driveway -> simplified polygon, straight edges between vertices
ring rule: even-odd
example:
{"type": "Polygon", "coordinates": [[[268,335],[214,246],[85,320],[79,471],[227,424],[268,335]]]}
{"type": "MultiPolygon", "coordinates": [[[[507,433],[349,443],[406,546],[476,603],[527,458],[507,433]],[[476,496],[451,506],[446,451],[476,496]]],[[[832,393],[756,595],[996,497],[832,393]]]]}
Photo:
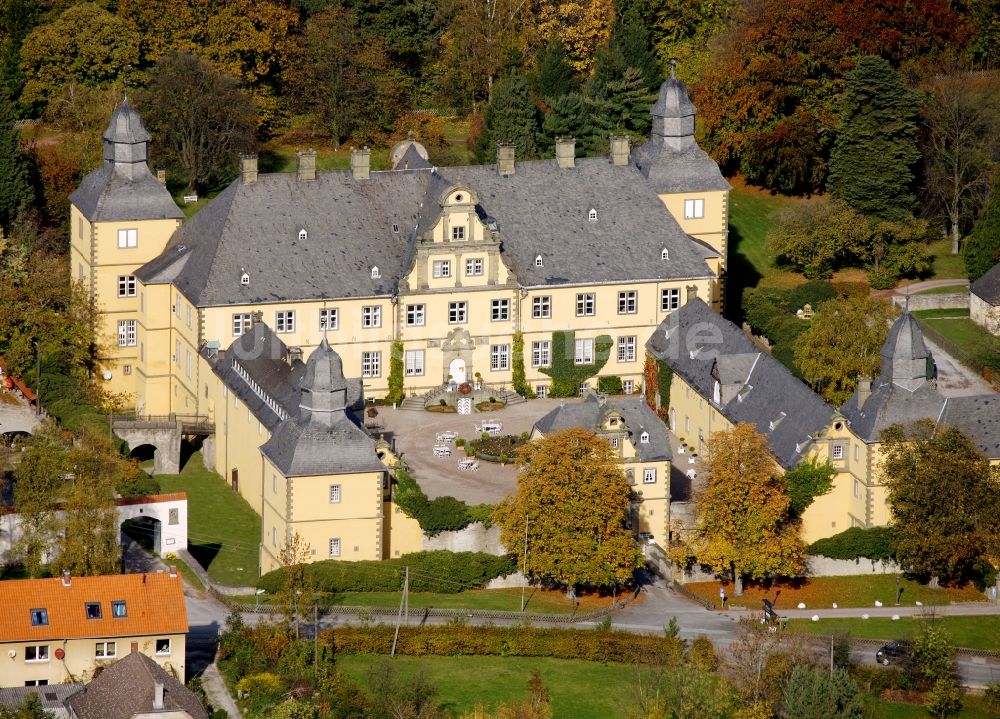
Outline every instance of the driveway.
{"type": "Polygon", "coordinates": [[[381,409],[379,418],[383,423],[385,439],[395,442],[396,451],[406,462],[423,491],[432,499],[441,496],[452,496],[469,504],[496,503],[513,493],[516,488],[516,472],[513,467],[482,461],[477,472],[458,469],[458,461],[464,458],[464,450],[451,444],[452,456],[435,458],[432,451],[437,434],[449,430],[456,432],[460,438],[471,439],[478,437],[474,427],[486,420],[500,421],[503,426],[503,434],[517,435],[530,431],[535,422],[562,402],[576,402],[581,400],[537,399],[509,406],[497,411],[465,415],[437,413],[420,410],[381,409]]]}
{"type": "Polygon", "coordinates": [[[977,373],[963,365],[937,345],[932,342],[925,336],[924,341],[928,349],[932,354],[938,370],[938,377],[937,388],[942,396],[951,397],[992,394],[994,390],[990,384],[977,373]]]}
{"type": "Polygon", "coordinates": [[[40,422],[40,417],[36,415],[35,410],[25,402],[18,400],[10,393],[5,393],[4,397],[0,398],[0,434],[14,432],[21,432],[34,433],[37,426],[40,422]]]}

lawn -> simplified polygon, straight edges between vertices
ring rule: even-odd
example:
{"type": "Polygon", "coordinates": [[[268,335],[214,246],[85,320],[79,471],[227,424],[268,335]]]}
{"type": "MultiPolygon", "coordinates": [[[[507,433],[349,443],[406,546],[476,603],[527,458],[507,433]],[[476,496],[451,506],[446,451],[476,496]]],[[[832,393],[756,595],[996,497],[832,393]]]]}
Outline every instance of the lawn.
{"type": "MultiPolygon", "coordinates": [[[[896,575],[872,574],[871,575],[838,577],[816,577],[800,581],[780,582],[768,588],[752,585],[745,587],[744,595],[739,598],[732,597],[732,587],[727,585],[727,594],[732,605],[758,610],[762,607],[762,600],[766,598],[774,602],[778,611],[794,608],[801,602],[808,608],[829,608],[835,602],[841,607],[873,607],[876,599],[888,607],[894,603],[897,589],[896,575]]],[[[911,580],[903,579],[900,584],[903,590],[900,604],[912,607],[917,600],[926,605],[942,605],[954,602],[984,601],[984,595],[970,584],[962,588],[946,588],[934,589],[911,580]]],[[[716,582],[699,582],[684,585],[688,590],[717,604],[720,584],[716,582]]]]}
{"type": "MultiPolygon", "coordinates": [[[[873,707],[873,719],[927,719],[929,715],[925,707],[919,705],[882,701],[877,701],[873,707]]],[[[963,695],[963,710],[954,716],[954,719],[996,719],[996,710],[988,705],[987,701],[983,696],[963,695]]]]}
{"type": "MultiPolygon", "coordinates": [[[[452,608],[509,611],[519,611],[521,607],[521,589],[472,590],[456,593],[410,592],[409,599],[411,612],[425,608],[452,608]]],[[[525,593],[526,611],[540,613],[572,613],[575,609],[583,613],[609,606],[614,598],[594,595],[579,596],[578,602],[567,600],[563,591],[546,591],[529,587],[525,593]]],[[[400,592],[347,592],[324,596],[324,601],[336,605],[384,607],[398,607],[400,600],[400,592]]]]}
{"type": "MultiPolygon", "coordinates": [[[[884,617],[874,617],[866,620],[862,619],[842,618],[822,619],[816,622],[805,619],[789,621],[789,625],[811,634],[826,636],[841,633],[849,633],[853,638],[887,640],[912,637],[917,628],[917,619],[905,617],[897,621],[884,617]]],[[[963,648],[1000,651],[1000,615],[988,616],[948,616],[940,617],[935,621],[950,634],[955,645],[963,648]]]]}
{"type": "Polygon", "coordinates": [[[241,586],[254,584],[259,574],[258,553],[260,537],[260,521],[258,516],[240,495],[234,492],[218,474],[205,468],[200,453],[195,453],[190,458],[179,475],[155,475],[163,493],[185,491],[188,496],[188,530],[189,552],[205,568],[212,579],[221,583],[241,586]]]}
{"type": "Polygon", "coordinates": [[[938,314],[937,318],[931,318],[925,320],[932,328],[967,351],[974,354],[980,354],[995,341],[995,338],[970,319],[964,316],[952,318],[945,318],[938,314]]]}
{"type": "Polygon", "coordinates": [[[956,285],[951,285],[922,290],[915,294],[968,294],[969,286],[965,284],[960,284],[956,285]]]}
{"type": "Polygon", "coordinates": [[[911,313],[917,317],[922,319],[937,318],[969,318],[969,308],[941,308],[939,309],[916,310],[911,313]]]}
{"type": "Polygon", "coordinates": [[[922,279],[966,279],[968,276],[962,255],[951,255],[951,239],[944,239],[929,243],[927,248],[933,259],[933,275],[922,279]]]}
{"type": "MultiPolygon", "coordinates": [[[[456,717],[471,711],[479,704],[490,710],[499,703],[522,699],[526,696],[527,686],[533,670],[538,670],[545,687],[551,695],[554,718],[597,719],[624,715],[623,705],[627,703],[631,687],[635,681],[635,669],[629,665],[546,658],[469,656],[455,657],[423,656],[419,657],[396,657],[393,661],[405,676],[421,669],[439,692],[438,698],[456,717]]],[[[381,656],[340,654],[336,664],[345,674],[367,686],[367,674],[372,664],[387,659],[381,656]]]]}

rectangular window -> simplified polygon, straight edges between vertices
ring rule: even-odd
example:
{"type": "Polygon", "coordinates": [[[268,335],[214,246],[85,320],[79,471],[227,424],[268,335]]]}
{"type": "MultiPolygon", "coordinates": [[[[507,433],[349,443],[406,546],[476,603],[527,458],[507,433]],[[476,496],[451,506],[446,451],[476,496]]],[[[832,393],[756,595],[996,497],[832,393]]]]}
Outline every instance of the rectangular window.
{"type": "Polygon", "coordinates": [[[574,361],[576,365],[592,364],[594,361],[593,351],[594,345],[594,339],[577,339],[575,342],[575,354],[574,361]]]}
{"type": "Polygon", "coordinates": [[[50,681],[46,679],[36,679],[34,680],[27,680],[23,683],[25,687],[48,686],[50,681]]]}
{"type": "Polygon", "coordinates": [[[182,316],[182,308],[181,297],[179,293],[176,293],[175,298],[174,311],[179,320],[182,316]]]}
{"type": "Polygon", "coordinates": [[[185,350],[186,356],[186,376],[191,379],[193,375],[193,356],[189,350],[185,350]]]}
{"type": "Polygon", "coordinates": [[[406,322],[407,326],[425,326],[425,314],[426,312],[424,304],[406,305],[406,322]]]}
{"type": "Polygon", "coordinates": [[[551,318],[551,296],[539,296],[532,299],[532,317],[535,319],[547,319],[551,318]]]}
{"type": "Polygon", "coordinates": [[[618,362],[634,362],[636,359],[636,336],[620,336],[617,341],[617,356],[618,362]]]}
{"type": "Polygon", "coordinates": [[[461,241],[465,239],[465,226],[456,226],[451,228],[451,237],[453,241],[461,241]]]}
{"type": "Polygon", "coordinates": [[[619,438],[617,437],[610,437],[609,440],[610,446],[614,449],[618,449],[619,447],[619,438]]]}
{"type": "Polygon", "coordinates": [[[377,328],[381,326],[381,306],[362,306],[362,327],[367,328],[377,328]]]}
{"type": "Polygon", "coordinates": [[[181,360],[181,344],[179,340],[175,340],[175,349],[174,360],[176,365],[180,368],[181,360]]]}
{"type": "Polygon", "coordinates": [[[186,324],[188,328],[192,328],[192,306],[187,304],[186,308],[186,324]]]}
{"type": "Polygon", "coordinates": [[[853,489],[855,498],[860,498],[861,494],[861,484],[858,480],[854,480],[854,485],[853,489]]]}
{"type": "Polygon", "coordinates": [[[656,468],[644,468],[643,473],[643,483],[647,484],[656,483],[656,468]]]}
{"type": "Polygon", "coordinates": [[[406,376],[422,376],[424,373],[424,350],[406,350],[404,359],[405,371],[406,376]]]}
{"type": "Polygon", "coordinates": [[[535,388],[537,398],[542,399],[546,399],[548,387],[545,385],[537,385],[535,388]]]}
{"type": "Polygon", "coordinates": [[[669,288],[661,290],[661,311],[668,312],[678,309],[680,304],[680,288],[669,288]]]}
{"type": "Polygon", "coordinates": [[[704,199],[687,199],[684,203],[684,219],[700,219],[704,217],[704,199]]]}
{"type": "Polygon", "coordinates": [[[634,380],[623,380],[622,384],[623,388],[623,393],[628,394],[633,394],[635,390],[634,389],[634,380]]]}
{"type": "Polygon", "coordinates": [[[510,303],[509,299],[496,299],[491,301],[491,321],[507,321],[510,317],[510,303]]]}
{"type": "Polygon", "coordinates": [[[860,445],[856,444],[854,446],[854,460],[856,461],[860,461],[860,445]]]}
{"type": "Polygon", "coordinates": [[[635,314],[637,311],[637,291],[623,291],[618,293],[618,314],[635,314]]]}
{"type": "Polygon", "coordinates": [[[432,267],[432,273],[434,278],[447,278],[451,276],[450,267],[450,260],[440,260],[438,261],[434,261],[432,267]]]}
{"type": "Polygon", "coordinates": [[[25,662],[45,662],[49,661],[49,645],[33,645],[31,646],[26,646],[24,650],[24,658],[25,662]]]}
{"type": "Polygon", "coordinates": [[[278,333],[290,333],[295,331],[295,310],[287,310],[285,311],[277,311],[275,314],[275,331],[278,333]]]}
{"type": "Polygon", "coordinates": [[[132,297],[136,296],[136,278],[131,275],[126,275],[122,276],[118,276],[118,297],[132,297]]]}
{"type": "Polygon", "coordinates": [[[381,360],[380,362],[381,353],[377,351],[371,351],[367,352],[362,352],[362,377],[367,378],[380,377],[381,367],[381,360]]]}
{"type": "Polygon", "coordinates": [[[251,313],[237,313],[232,316],[233,337],[237,337],[247,332],[251,329],[252,324],[251,313]]]}
{"type": "Polygon", "coordinates": [[[44,626],[48,625],[48,617],[46,609],[42,608],[43,609],[30,609],[31,626],[44,626]]]}
{"type": "Polygon", "coordinates": [[[843,460],[844,456],[844,449],[843,445],[834,445],[832,449],[832,458],[835,460],[843,460]]]}
{"type": "Polygon", "coordinates": [[[171,640],[168,638],[160,638],[155,640],[155,654],[161,656],[170,655],[171,651],[171,640]]]}
{"type": "Polygon", "coordinates": [[[97,642],[95,646],[95,658],[101,659],[112,658],[116,657],[116,642],[97,642]]]}
{"type": "Polygon", "coordinates": [[[461,301],[463,302],[453,302],[449,303],[449,324],[459,324],[466,323],[467,319],[467,302],[461,301]]]}
{"type": "Polygon", "coordinates": [[[341,503],[341,484],[329,485],[329,503],[341,503]]]}
{"type": "Polygon", "coordinates": [[[118,320],[118,346],[122,347],[131,346],[136,346],[137,342],[136,331],[136,320],[118,320]]]}
{"type": "Polygon", "coordinates": [[[468,276],[480,276],[484,274],[484,262],[482,258],[473,258],[471,259],[467,259],[465,265],[465,274],[468,276]]]}
{"type": "Polygon", "coordinates": [[[329,541],[329,557],[339,557],[341,554],[341,542],[340,538],[331,538],[329,541]]]}
{"type": "Polygon", "coordinates": [[[510,344],[491,345],[491,371],[502,371],[510,369],[510,344]]]}
{"type": "Polygon", "coordinates": [[[137,229],[118,229],[118,248],[133,248],[137,247],[137,229]]]}
{"type": "Polygon", "coordinates": [[[595,313],[596,304],[595,293],[582,293],[576,295],[576,316],[593,316],[595,313]]]}
{"type": "Polygon", "coordinates": [[[319,327],[320,331],[324,331],[328,330],[332,331],[338,329],[339,325],[338,308],[321,308],[319,311],[319,327]]]}
{"type": "Polygon", "coordinates": [[[85,603],[86,618],[90,620],[98,620],[102,618],[102,612],[100,603],[85,603]]]}
{"type": "Polygon", "coordinates": [[[549,340],[532,342],[532,367],[549,367],[551,364],[551,344],[549,340]]]}

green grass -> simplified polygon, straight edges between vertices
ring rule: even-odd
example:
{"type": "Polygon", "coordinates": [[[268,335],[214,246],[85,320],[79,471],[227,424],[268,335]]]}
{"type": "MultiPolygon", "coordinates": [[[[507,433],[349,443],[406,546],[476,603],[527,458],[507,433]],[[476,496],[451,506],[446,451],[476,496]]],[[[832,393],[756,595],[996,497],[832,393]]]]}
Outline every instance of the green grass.
{"type": "Polygon", "coordinates": [[[961,284],[959,285],[951,285],[923,290],[916,293],[917,294],[927,294],[931,295],[938,294],[967,294],[969,290],[968,285],[961,284]]]}
{"type": "Polygon", "coordinates": [[[923,279],[966,279],[968,275],[961,255],[951,255],[951,239],[946,239],[928,243],[928,250],[933,259],[932,276],[923,279]]]}
{"type": "MultiPolygon", "coordinates": [[[[917,619],[905,617],[897,621],[884,617],[874,617],[866,620],[858,618],[840,618],[822,619],[816,622],[805,619],[790,620],[789,625],[811,634],[820,635],[828,635],[840,633],[849,633],[853,638],[864,639],[887,640],[912,637],[917,630],[917,619]]],[[[944,616],[935,620],[938,624],[949,632],[955,645],[963,648],[1000,651],[1000,616],[944,616]]]]}
{"type": "MultiPolygon", "coordinates": [[[[545,687],[551,695],[554,718],[601,719],[622,715],[635,679],[635,669],[629,665],[545,658],[465,656],[459,657],[424,656],[420,657],[397,657],[393,660],[404,676],[412,675],[418,668],[424,671],[428,679],[439,691],[437,699],[456,716],[461,716],[482,704],[488,711],[499,703],[524,699],[533,669],[538,671],[545,687]]],[[[367,687],[368,668],[386,658],[381,656],[340,654],[337,659],[337,666],[347,675],[367,687]]]]}
{"type": "MultiPolygon", "coordinates": [[[[411,613],[426,608],[449,608],[506,611],[519,611],[521,607],[521,589],[495,589],[491,590],[470,590],[458,593],[411,592],[408,599],[411,613]]],[[[322,601],[336,605],[382,607],[398,607],[400,600],[400,592],[347,592],[338,594],[324,595],[322,601]]],[[[525,608],[527,612],[546,613],[573,613],[576,603],[566,599],[562,591],[543,591],[528,587],[525,596],[525,608]]],[[[609,605],[611,598],[583,597],[577,609],[581,613],[609,605]]]]}
{"type": "Polygon", "coordinates": [[[156,475],[163,493],[186,491],[188,498],[188,550],[215,581],[226,584],[244,586],[254,584],[259,574],[258,553],[260,538],[260,521],[258,516],[240,495],[232,490],[218,474],[205,468],[200,453],[194,453],[179,475],[156,475]]]}
{"type": "Polygon", "coordinates": [[[766,248],[766,236],[774,224],[773,212],[791,204],[792,200],[782,196],[770,195],[764,191],[752,188],[734,187],[730,194],[729,202],[730,222],[730,263],[738,256],[761,278],[780,272],[774,265],[773,258],[766,248]]]}
{"type": "Polygon", "coordinates": [[[187,584],[198,591],[204,591],[205,587],[198,575],[182,559],[177,558],[173,563],[187,584]]]}
{"type": "Polygon", "coordinates": [[[927,319],[927,324],[947,338],[972,354],[980,354],[995,341],[995,338],[970,319],[962,317],[951,319],[944,318],[936,319],[927,319]]]}
{"type": "Polygon", "coordinates": [[[969,312],[968,308],[942,308],[938,309],[916,310],[911,313],[916,317],[924,319],[933,318],[946,318],[950,317],[954,318],[969,317],[969,312]]]}
{"type": "MultiPolygon", "coordinates": [[[[873,719],[927,719],[929,715],[925,707],[918,705],[884,701],[876,701],[873,706],[873,719]]],[[[972,695],[963,695],[963,710],[954,716],[954,719],[997,719],[996,709],[989,706],[985,697],[972,695]]]]}

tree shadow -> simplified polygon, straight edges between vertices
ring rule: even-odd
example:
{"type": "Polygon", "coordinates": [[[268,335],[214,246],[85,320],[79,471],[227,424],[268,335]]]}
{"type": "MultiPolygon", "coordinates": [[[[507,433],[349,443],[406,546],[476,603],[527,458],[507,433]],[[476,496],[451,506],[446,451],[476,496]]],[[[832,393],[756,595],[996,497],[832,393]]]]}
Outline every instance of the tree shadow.
{"type": "Polygon", "coordinates": [[[744,255],[739,252],[740,246],[747,241],[735,226],[730,224],[729,228],[728,251],[728,263],[725,290],[724,317],[737,324],[741,323],[743,319],[742,299],[744,290],[756,286],[763,277],[744,255]]]}
{"type": "Polygon", "coordinates": [[[188,551],[197,562],[207,571],[209,567],[221,550],[222,545],[219,543],[194,543],[189,540],[188,551]]]}
{"type": "Polygon", "coordinates": [[[258,173],[274,173],[284,171],[287,159],[272,150],[263,149],[258,151],[258,173]]]}

